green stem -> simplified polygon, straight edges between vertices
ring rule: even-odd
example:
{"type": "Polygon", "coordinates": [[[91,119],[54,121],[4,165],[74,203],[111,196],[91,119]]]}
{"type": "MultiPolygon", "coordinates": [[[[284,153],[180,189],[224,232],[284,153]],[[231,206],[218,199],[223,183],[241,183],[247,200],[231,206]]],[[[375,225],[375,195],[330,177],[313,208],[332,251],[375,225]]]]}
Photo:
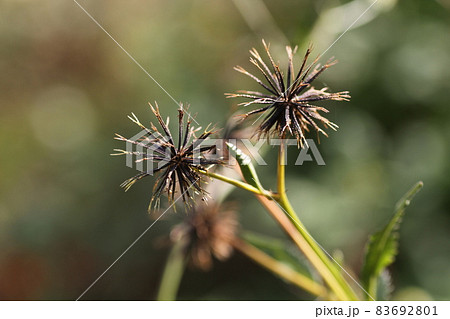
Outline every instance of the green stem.
{"type": "Polygon", "coordinates": [[[327,297],[327,289],[310,278],[299,273],[268,255],[259,249],[251,245],[240,239],[237,239],[232,242],[233,247],[252,260],[281,278],[299,287],[313,295],[320,297],[327,297]]]}
{"type": "Polygon", "coordinates": [[[209,177],[217,179],[235,186],[251,192],[256,194],[261,195],[272,198],[277,196],[277,195],[265,190],[260,190],[257,188],[245,182],[241,181],[219,174],[208,171],[207,170],[197,169],[198,172],[209,177]]]}
{"type": "MultiPolygon", "coordinates": [[[[348,283],[343,277],[340,271],[330,259],[307,231],[295,212],[286,195],[285,180],[285,159],[286,151],[284,143],[281,143],[279,151],[278,162],[278,176],[277,180],[278,192],[278,197],[275,199],[282,208],[293,224],[301,235],[306,241],[314,253],[319,259],[322,265],[315,265],[317,269],[329,286],[340,299],[353,300],[358,300],[358,298],[348,283]]],[[[310,261],[312,256],[306,256],[310,261]]]]}
{"type": "Polygon", "coordinates": [[[283,142],[280,146],[278,161],[278,176],[277,180],[278,192],[275,194],[266,190],[261,190],[245,182],[237,180],[215,173],[200,169],[196,170],[202,174],[217,179],[251,192],[255,194],[258,199],[266,208],[269,213],[278,221],[281,226],[289,235],[325,281],[339,300],[358,300],[358,298],[348,283],[343,277],[340,271],[333,263],[308,233],[295,212],[288,199],[286,194],[285,183],[285,146],[283,142]],[[272,202],[275,201],[279,206],[272,202]],[[271,201],[275,206],[271,205],[271,201]]]}
{"type": "Polygon", "coordinates": [[[371,299],[373,298],[377,299],[377,282],[378,278],[374,276],[369,279],[369,284],[367,290],[368,291],[366,300],[369,301],[373,300],[371,299]]]}
{"type": "Polygon", "coordinates": [[[348,299],[344,291],[337,286],[332,284],[334,279],[333,274],[328,269],[311,247],[304,237],[299,232],[292,221],[282,209],[279,204],[260,195],[256,195],[257,198],[271,216],[275,219],[296,245],[329,286],[334,287],[333,291],[338,300],[348,300],[348,299]]]}
{"type": "Polygon", "coordinates": [[[286,213],[289,212],[289,217],[294,220],[294,224],[302,225],[299,218],[292,207],[289,202],[286,194],[285,179],[286,153],[286,147],[283,139],[282,140],[279,151],[278,159],[277,164],[277,191],[278,197],[274,198],[286,211],[286,213]]]}
{"type": "Polygon", "coordinates": [[[163,274],[157,297],[157,301],[172,301],[176,300],[177,295],[180,283],[184,272],[186,260],[185,252],[186,244],[186,240],[182,238],[174,243],[169,254],[163,274]]]}
{"type": "MultiPolygon", "coordinates": [[[[282,199],[278,200],[277,201],[291,220],[292,223],[310,247],[315,255],[318,257],[321,263],[320,267],[316,264],[316,268],[330,287],[340,299],[349,300],[358,300],[358,298],[348,283],[343,277],[340,271],[336,267],[330,259],[318,245],[307,231],[296,215],[290,204],[286,197],[286,200],[282,199]]],[[[308,260],[312,257],[307,256],[308,260]]]]}

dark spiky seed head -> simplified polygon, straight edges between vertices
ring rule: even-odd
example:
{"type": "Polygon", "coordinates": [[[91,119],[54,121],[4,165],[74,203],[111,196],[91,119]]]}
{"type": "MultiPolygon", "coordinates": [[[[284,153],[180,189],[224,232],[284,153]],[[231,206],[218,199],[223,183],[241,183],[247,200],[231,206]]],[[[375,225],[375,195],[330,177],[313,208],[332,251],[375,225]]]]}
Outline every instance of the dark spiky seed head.
{"type": "Polygon", "coordinates": [[[237,93],[225,94],[229,97],[241,97],[250,99],[250,102],[239,103],[245,107],[255,103],[263,106],[244,114],[243,118],[256,114],[264,117],[256,132],[257,136],[268,136],[272,133],[284,139],[288,133],[296,138],[299,146],[307,145],[305,134],[311,126],[318,133],[327,134],[316,122],[322,123],[326,127],[336,130],[337,126],[319,113],[321,112],[328,113],[328,110],[323,107],[310,104],[325,100],[348,101],[350,96],[348,91],[333,93],[327,92],[327,87],[317,90],[312,86],[312,82],[324,71],[337,62],[331,59],[323,65],[317,64],[318,58],[307,67],[307,61],[311,51],[311,47],[307,49],[300,68],[296,74],[294,73],[293,58],[297,48],[286,47],[288,58],[288,65],[286,77],[281,71],[279,65],[275,63],[269,50],[269,46],[262,40],[270,65],[270,69],[256,49],[250,50],[251,55],[250,62],[256,66],[266,81],[263,81],[239,66],[234,69],[248,76],[257,82],[267,92],[245,91],[238,91],[237,93]]]}
{"type": "MultiPolygon", "coordinates": [[[[164,122],[159,111],[156,101],[154,106],[149,104],[161,127],[161,133],[152,122],[150,129],[143,125],[133,113],[129,118],[143,130],[146,134],[137,141],[131,140],[117,134],[115,139],[136,145],[146,150],[152,150],[152,152],[127,151],[116,149],[118,153],[112,155],[130,155],[138,157],[137,162],[148,161],[159,166],[152,171],[159,174],[154,187],[149,209],[159,208],[161,195],[166,191],[170,203],[176,202],[175,195],[178,191],[185,205],[189,207],[193,204],[195,194],[200,194],[205,201],[207,193],[202,187],[203,179],[198,170],[205,170],[212,165],[224,163],[219,159],[208,158],[203,156],[214,149],[216,145],[202,146],[206,139],[216,131],[207,128],[197,138],[195,133],[201,129],[192,127],[190,120],[184,121],[185,112],[182,104],[178,112],[178,143],[176,144],[168,126],[169,118],[164,122]]],[[[138,180],[150,175],[146,170],[130,178],[122,183],[121,187],[127,190],[138,180]]]]}

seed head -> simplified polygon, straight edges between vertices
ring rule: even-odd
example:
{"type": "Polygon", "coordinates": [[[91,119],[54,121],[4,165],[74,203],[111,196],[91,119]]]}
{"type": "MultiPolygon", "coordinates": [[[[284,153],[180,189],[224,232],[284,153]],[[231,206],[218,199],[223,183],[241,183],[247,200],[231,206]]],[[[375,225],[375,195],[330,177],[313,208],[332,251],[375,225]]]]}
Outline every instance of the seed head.
{"type": "Polygon", "coordinates": [[[312,49],[307,49],[300,68],[296,74],[294,73],[293,58],[297,48],[286,47],[288,58],[288,65],[286,77],[281,71],[279,65],[275,63],[269,51],[269,46],[262,40],[271,68],[269,68],[256,49],[250,50],[251,55],[250,62],[256,66],[264,78],[265,82],[250,73],[240,66],[235,67],[235,70],[249,76],[265,89],[264,93],[253,91],[238,91],[237,93],[225,94],[229,97],[241,97],[250,99],[250,102],[241,103],[238,105],[248,106],[254,104],[258,104],[262,106],[243,115],[244,119],[251,115],[262,113],[260,117],[267,112],[264,117],[256,132],[257,136],[268,136],[273,133],[283,139],[288,133],[296,137],[299,146],[306,145],[305,133],[311,127],[318,133],[327,134],[316,122],[322,123],[326,127],[336,130],[338,126],[322,116],[320,112],[328,113],[328,110],[323,107],[310,104],[325,100],[348,101],[350,96],[348,91],[333,93],[327,92],[327,87],[317,90],[312,86],[312,82],[324,71],[337,62],[332,59],[323,65],[317,64],[318,58],[307,67],[307,61],[312,49]]]}
{"type": "Polygon", "coordinates": [[[235,238],[238,226],[238,222],[234,208],[230,205],[223,205],[202,203],[196,206],[195,210],[190,211],[185,221],[174,228],[171,233],[171,239],[176,242],[182,238],[187,240],[187,253],[191,265],[205,271],[212,267],[212,258],[213,256],[219,260],[223,261],[229,258],[233,251],[232,242],[235,238]]]}
{"type": "MultiPolygon", "coordinates": [[[[205,155],[214,149],[215,145],[203,146],[206,139],[216,131],[207,128],[197,138],[194,134],[201,129],[192,127],[190,120],[184,121],[185,112],[182,105],[178,111],[178,142],[177,145],[169,129],[169,118],[164,122],[159,111],[158,106],[155,102],[155,107],[149,104],[162,129],[162,133],[151,122],[151,129],[144,126],[133,113],[129,118],[142,129],[145,134],[136,141],[128,139],[116,133],[115,139],[136,145],[147,151],[147,152],[115,150],[119,153],[112,155],[132,155],[138,158],[136,162],[149,161],[157,166],[152,172],[159,174],[154,187],[149,209],[159,207],[162,194],[166,191],[170,203],[176,202],[175,195],[178,190],[185,206],[192,206],[194,194],[200,194],[205,201],[207,193],[202,186],[203,180],[197,169],[205,170],[214,164],[222,164],[222,160],[218,159],[205,157],[205,155]]],[[[150,175],[150,171],[144,171],[122,182],[121,187],[127,190],[139,180],[150,175]]]]}

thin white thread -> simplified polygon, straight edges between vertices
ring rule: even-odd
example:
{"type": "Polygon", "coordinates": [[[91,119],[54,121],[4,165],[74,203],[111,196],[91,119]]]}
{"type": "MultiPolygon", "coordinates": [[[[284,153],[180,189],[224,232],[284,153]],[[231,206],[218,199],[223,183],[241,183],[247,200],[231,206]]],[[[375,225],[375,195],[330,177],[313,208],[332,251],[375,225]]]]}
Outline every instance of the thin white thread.
{"type": "Polygon", "coordinates": [[[193,117],[183,108],[182,103],[178,102],[174,99],[172,95],[171,96],[154,77],[138,62],[136,60],[127,50],[125,50],[111,34],[107,32],[101,24],[83,7],[75,0],[73,0],[98,27],[108,35],[135,64],[151,79],[174,101],[197,125],[201,125],[194,119],[196,118],[193,117]]]}
{"type": "MultiPolygon", "coordinates": [[[[198,180],[198,179],[188,187],[165,211],[140,235],[132,243],[89,287],[75,300],[78,301],[124,256],[156,223],[159,219],[163,217],[166,213],[198,180]]],[[[128,51],[125,50],[97,21],[91,14],[75,0],[74,1],[96,25],[102,29],[125,53],[134,63],[164,91],[178,106],[183,109],[182,105],[173,98],[150,73],[141,66],[128,51]]],[[[277,204],[299,227],[303,229],[306,233],[327,255],[332,260],[373,300],[375,300],[341,265],[304,229],[301,225],[297,223],[293,217],[277,202],[277,204]]],[[[359,20],[378,0],[375,0],[341,35],[318,57],[320,58],[359,20]]],[[[199,125],[199,123],[186,111],[185,111],[191,119],[199,125]]],[[[263,112],[254,123],[264,114],[263,112]]],[[[290,87],[284,92],[286,93],[290,88],[290,87]]],[[[273,198],[269,195],[273,199],[273,198]]]]}
{"type": "MultiPolygon", "coordinates": [[[[375,0],[357,19],[350,24],[347,28],[322,54],[321,53],[317,59],[318,60],[332,47],[342,38],[342,36],[346,34],[356,22],[360,20],[378,1],[379,0],[375,0]]],[[[265,113],[269,110],[266,110],[258,116],[258,118],[252,123],[252,127],[265,113]]],[[[294,83],[292,83],[283,94],[284,94],[292,87],[294,83]]],[[[306,68],[305,73],[312,64],[312,63],[306,68]]],[[[281,97],[277,98],[280,99],[280,98],[281,97]]]]}
{"type": "MultiPolygon", "coordinates": [[[[320,248],[328,257],[344,271],[346,275],[350,277],[362,291],[364,291],[374,302],[375,300],[360,284],[357,280],[352,277],[344,268],[344,267],[339,264],[332,256],[332,255],[327,252],[323,247],[323,246],[318,243],[307,230],[302,227],[302,225],[297,222],[270,194],[267,194],[284,212],[287,216],[292,219],[292,221],[300,227],[320,248]]],[[[255,181],[253,177],[252,179],[255,181]]]]}
{"type": "MultiPolygon", "coordinates": [[[[318,243],[310,234],[307,230],[306,230],[288,213],[286,211],[277,201],[277,204],[292,220],[294,222],[313,240],[328,257],[337,265],[341,268],[341,270],[345,272],[346,275],[352,279],[361,290],[365,293],[374,301],[376,300],[362,287],[362,286],[357,280],[346,271],[344,267],[339,264],[332,256],[332,255],[327,252],[323,247],[323,246],[318,243]]],[[[272,198],[270,195],[269,196],[272,198]]]]}
{"type": "Polygon", "coordinates": [[[174,202],[156,219],[141,235],[137,237],[137,239],[133,241],[131,245],[107,268],[80,296],[75,300],[77,301],[93,287],[109,270],[109,269],[113,267],[115,263],[117,263],[121,258],[124,255],[145,235],[156,223],[159,219],[163,217],[176,202],[193,186],[195,185],[200,178],[198,178],[195,182],[190,185],[180,196],[176,198],[174,202]]]}

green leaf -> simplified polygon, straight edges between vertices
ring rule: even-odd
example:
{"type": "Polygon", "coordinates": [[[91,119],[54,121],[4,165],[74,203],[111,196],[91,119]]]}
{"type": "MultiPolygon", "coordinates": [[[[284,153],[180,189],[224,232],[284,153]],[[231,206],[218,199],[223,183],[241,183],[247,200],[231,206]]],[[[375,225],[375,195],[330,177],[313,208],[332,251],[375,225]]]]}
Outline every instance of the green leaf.
{"type": "Polygon", "coordinates": [[[295,247],[288,242],[279,239],[271,238],[271,237],[246,231],[242,235],[242,237],[245,241],[254,246],[278,261],[288,266],[299,273],[311,278],[313,277],[311,271],[312,270],[306,259],[301,255],[295,247]]]}
{"type": "Polygon", "coordinates": [[[244,153],[236,145],[227,142],[226,144],[233,155],[236,159],[240,167],[243,176],[246,182],[251,185],[255,187],[259,190],[263,192],[264,190],[260,182],[255,169],[253,165],[250,157],[244,153]]]}
{"type": "Polygon", "coordinates": [[[423,186],[423,182],[418,182],[409,190],[397,204],[392,218],[385,228],[371,236],[366,246],[365,260],[361,275],[362,284],[372,298],[377,299],[377,287],[382,273],[389,265],[393,263],[398,252],[398,234],[397,230],[400,224],[403,215],[406,208],[412,199],[423,186]]]}

